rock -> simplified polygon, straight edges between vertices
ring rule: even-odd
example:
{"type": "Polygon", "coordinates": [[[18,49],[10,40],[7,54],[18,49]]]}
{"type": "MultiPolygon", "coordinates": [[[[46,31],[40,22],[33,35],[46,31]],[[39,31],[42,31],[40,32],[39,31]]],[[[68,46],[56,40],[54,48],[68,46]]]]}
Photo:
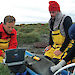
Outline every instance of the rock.
{"type": "Polygon", "coordinates": [[[44,42],[36,42],[35,44],[34,42],[34,47],[39,48],[46,48],[48,45],[48,43],[44,42]]]}

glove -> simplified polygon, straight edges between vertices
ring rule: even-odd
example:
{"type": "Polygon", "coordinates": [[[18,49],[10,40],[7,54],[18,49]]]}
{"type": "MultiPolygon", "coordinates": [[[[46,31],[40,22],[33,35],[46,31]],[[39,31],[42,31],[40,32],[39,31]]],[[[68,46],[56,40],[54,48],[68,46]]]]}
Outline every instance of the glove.
{"type": "Polygon", "coordinates": [[[49,46],[47,46],[44,50],[45,52],[49,50],[50,50],[51,46],[50,44],[49,46]]]}

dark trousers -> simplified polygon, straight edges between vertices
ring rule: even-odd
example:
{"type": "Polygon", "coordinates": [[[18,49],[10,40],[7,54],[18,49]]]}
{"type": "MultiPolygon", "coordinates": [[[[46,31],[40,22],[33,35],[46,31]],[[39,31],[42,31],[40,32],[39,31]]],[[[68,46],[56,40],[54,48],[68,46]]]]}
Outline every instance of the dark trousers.
{"type": "Polygon", "coordinates": [[[64,59],[66,63],[73,59],[75,56],[75,46],[73,46],[70,50],[67,55],[64,59]]]}

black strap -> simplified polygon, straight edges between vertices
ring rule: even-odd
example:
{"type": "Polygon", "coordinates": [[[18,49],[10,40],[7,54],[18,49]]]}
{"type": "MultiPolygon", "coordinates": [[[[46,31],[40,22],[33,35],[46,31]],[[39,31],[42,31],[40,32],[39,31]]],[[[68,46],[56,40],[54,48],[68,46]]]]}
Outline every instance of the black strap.
{"type": "Polygon", "coordinates": [[[0,32],[0,40],[2,36],[2,32],[0,32]]]}
{"type": "Polygon", "coordinates": [[[63,19],[64,15],[65,16],[64,14],[59,24],[58,29],[60,28],[60,25],[63,19]]]}
{"type": "Polygon", "coordinates": [[[61,33],[56,33],[58,34],[51,34],[54,35],[59,35],[61,33]]]}

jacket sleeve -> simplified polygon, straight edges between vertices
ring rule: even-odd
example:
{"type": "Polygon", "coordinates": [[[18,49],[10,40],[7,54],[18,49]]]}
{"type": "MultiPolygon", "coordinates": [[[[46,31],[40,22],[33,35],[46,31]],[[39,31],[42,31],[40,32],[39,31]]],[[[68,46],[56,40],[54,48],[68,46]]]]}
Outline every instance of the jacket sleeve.
{"type": "Polygon", "coordinates": [[[70,42],[71,39],[69,38],[68,31],[69,27],[72,25],[72,21],[71,17],[67,16],[68,17],[65,17],[63,24],[65,33],[66,35],[66,37],[63,44],[62,43],[62,48],[61,46],[60,51],[62,51],[63,52],[67,47],[70,42]]]}
{"type": "Polygon", "coordinates": [[[1,49],[0,51],[0,56],[1,56],[3,52],[2,51],[1,49]]]}
{"type": "Polygon", "coordinates": [[[16,49],[18,44],[17,41],[17,34],[16,30],[14,30],[14,34],[10,36],[12,37],[11,38],[9,44],[9,48],[7,49],[16,49]]]}

